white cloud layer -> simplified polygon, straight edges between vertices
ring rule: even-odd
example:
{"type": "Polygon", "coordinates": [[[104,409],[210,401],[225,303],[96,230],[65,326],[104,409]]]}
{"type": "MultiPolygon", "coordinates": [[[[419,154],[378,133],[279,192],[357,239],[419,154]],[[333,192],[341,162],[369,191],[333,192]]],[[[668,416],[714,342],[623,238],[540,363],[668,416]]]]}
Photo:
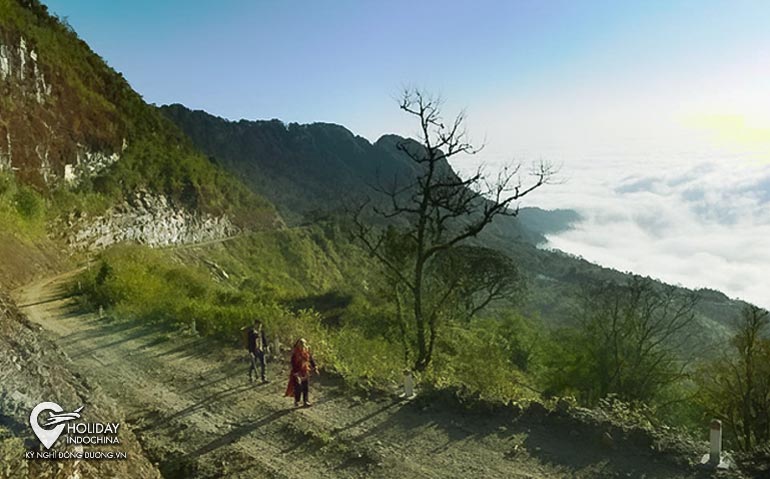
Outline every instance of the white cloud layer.
{"type": "Polygon", "coordinates": [[[752,164],[738,160],[721,158],[692,161],[581,161],[579,168],[570,169],[566,164],[563,172],[570,177],[565,184],[552,187],[532,197],[526,204],[549,208],[562,207],[577,210],[585,219],[572,230],[550,237],[548,246],[581,256],[598,264],[657,278],[667,282],[694,288],[711,288],[765,307],[770,307],[770,165],[752,164]]]}

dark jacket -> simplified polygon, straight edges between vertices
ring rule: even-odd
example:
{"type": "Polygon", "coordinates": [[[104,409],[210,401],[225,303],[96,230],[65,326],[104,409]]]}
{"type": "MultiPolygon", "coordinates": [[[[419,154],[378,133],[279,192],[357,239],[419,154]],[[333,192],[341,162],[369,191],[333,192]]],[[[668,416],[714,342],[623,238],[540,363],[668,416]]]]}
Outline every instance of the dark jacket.
{"type": "Polygon", "coordinates": [[[267,346],[267,341],[265,333],[263,328],[256,328],[252,326],[249,330],[248,335],[248,349],[250,353],[254,353],[260,351],[264,351],[267,346]]]}

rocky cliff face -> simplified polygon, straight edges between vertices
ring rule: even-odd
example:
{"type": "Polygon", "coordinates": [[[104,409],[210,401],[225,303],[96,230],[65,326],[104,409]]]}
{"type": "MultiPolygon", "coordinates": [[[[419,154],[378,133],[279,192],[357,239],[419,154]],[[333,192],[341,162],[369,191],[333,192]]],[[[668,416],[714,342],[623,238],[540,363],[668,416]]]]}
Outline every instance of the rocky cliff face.
{"type": "Polygon", "coordinates": [[[155,195],[145,191],[140,191],[127,201],[111,209],[104,215],[93,217],[71,215],[59,228],[71,248],[79,250],[96,250],[105,248],[113,244],[126,241],[157,247],[205,242],[226,238],[237,234],[240,230],[225,216],[216,216],[193,212],[178,207],[162,196],[155,195]]]}
{"type": "Polygon", "coordinates": [[[0,80],[5,82],[14,81],[27,88],[22,88],[22,93],[33,98],[39,104],[43,104],[51,95],[51,85],[46,82],[45,76],[37,64],[38,53],[33,49],[28,48],[25,38],[21,36],[17,45],[0,43],[0,80]]]}
{"type": "MultiPolygon", "coordinates": [[[[9,97],[14,97],[16,102],[25,103],[33,102],[43,107],[51,97],[51,85],[47,83],[45,75],[38,64],[38,52],[33,48],[28,47],[27,41],[23,35],[13,41],[9,41],[10,35],[0,31],[0,84],[5,94],[9,97]]],[[[12,119],[12,111],[4,111],[0,122],[0,126],[4,130],[0,144],[0,170],[17,170],[21,167],[14,164],[14,138],[18,136],[15,127],[17,122],[12,119]]],[[[37,171],[47,182],[51,176],[50,148],[42,142],[34,146],[34,160],[30,162],[35,164],[37,171]]],[[[17,156],[24,156],[23,150],[19,149],[17,156]]]]}
{"type": "Polygon", "coordinates": [[[40,0],[0,0],[0,172],[16,184],[35,191],[48,200],[45,205],[47,217],[65,216],[55,231],[70,227],[76,228],[70,243],[77,248],[102,247],[115,242],[129,240],[157,246],[220,238],[236,231],[232,224],[245,229],[270,228],[279,220],[272,204],[256,195],[194,148],[182,132],[131,88],[123,76],[111,68],[83,42],[66,22],[49,13],[40,0]],[[79,196],[95,192],[102,198],[101,207],[113,206],[111,210],[99,217],[70,218],[69,211],[78,211],[79,196]],[[135,191],[148,191],[136,201],[135,191]],[[133,198],[124,204],[118,204],[128,197],[133,198]]]}
{"type": "Polygon", "coordinates": [[[83,87],[72,80],[77,77],[57,67],[56,52],[47,50],[56,46],[41,44],[41,40],[48,37],[26,36],[9,18],[0,21],[0,170],[13,171],[24,180],[45,188],[54,187],[66,179],[68,184],[79,183],[85,176],[94,176],[118,159],[121,145],[125,146],[123,127],[118,122],[113,108],[105,102],[91,98],[83,98],[83,87]]]}

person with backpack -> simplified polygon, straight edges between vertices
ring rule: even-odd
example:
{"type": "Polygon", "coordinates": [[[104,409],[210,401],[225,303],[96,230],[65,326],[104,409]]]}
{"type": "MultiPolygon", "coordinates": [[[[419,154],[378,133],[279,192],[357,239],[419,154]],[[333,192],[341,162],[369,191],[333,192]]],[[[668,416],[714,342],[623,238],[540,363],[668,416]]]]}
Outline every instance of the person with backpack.
{"type": "Polygon", "coordinates": [[[255,319],[253,325],[247,329],[247,346],[249,354],[250,363],[249,372],[249,378],[250,382],[254,382],[257,369],[257,364],[259,364],[261,380],[263,384],[268,382],[265,376],[265,352],[267,348],[267,341],[263,326],[260,320],[255,319]]]}
{"type": "Polygon", "coordinates": [[[299,407],[300,396],[302,397],[304,406],[309,408],[312,404],[309,401],[309,377],[311,372],[318,372],[316,364],[305,339],[299,338],[295,344],[292,352],[291,363],[291,370],[288,384],[285,396],[290,397],[294,396],[294,406],[299,407]]]}

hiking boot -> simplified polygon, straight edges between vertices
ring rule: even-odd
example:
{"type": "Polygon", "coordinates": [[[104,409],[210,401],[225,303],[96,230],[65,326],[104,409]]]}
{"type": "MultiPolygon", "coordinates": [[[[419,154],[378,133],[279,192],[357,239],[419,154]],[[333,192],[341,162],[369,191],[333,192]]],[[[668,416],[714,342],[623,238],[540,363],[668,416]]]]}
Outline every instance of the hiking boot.
{"type": "Polygon", "coordinates": [[[311,402],[307,401],[305,401],[303,407],[311,407],[313,404],[311,402]]]}
{"type": "Polygon", "coordinates": [[[297,401],[294,402],[294,407],[297,408],[295,407],[299,407],[299,402],[297,401]]]}
{"type": "Polygon", "coordinates": [[[266,384],[270,382],[269,380],[263,377],[261,380],[263,384],[266,384]]]}

